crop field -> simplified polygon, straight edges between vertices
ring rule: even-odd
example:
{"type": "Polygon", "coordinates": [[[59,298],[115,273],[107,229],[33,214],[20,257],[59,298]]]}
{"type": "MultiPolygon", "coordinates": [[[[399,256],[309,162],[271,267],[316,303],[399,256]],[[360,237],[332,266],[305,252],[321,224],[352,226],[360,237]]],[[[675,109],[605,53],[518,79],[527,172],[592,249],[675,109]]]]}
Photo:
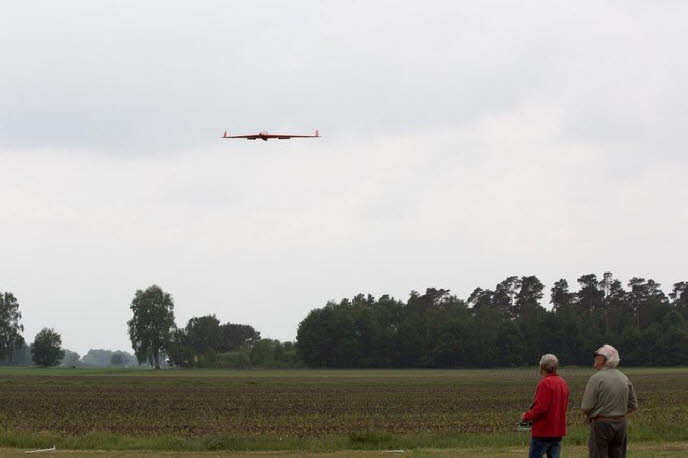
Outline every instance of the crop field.
{"type": "MultiPolygon", "coordinates": [[[[26,448],[52,447],[71,449],[206,451],[210,450],[327,450],[504,447],[523,446],[529,435],[514,431],[518,416],[529,405],[538,379],[537,369],[469,370],[286,370],[282,371],[142,370],[4,369],[0,369],[0,446],[26,448]]],[[[623,369],[633,382],[639,397],[640,409],[630,420],[630,441],[636,443],[677,443],[688,438],[688,369],[627,369],[623,369]]],[[[585,383],[594,370],[586,368],[565,368],[560,371],[571,387],[570,434],[565,443],[572,446],[585,444],[588,433],[577,410],[585,383]]]]}

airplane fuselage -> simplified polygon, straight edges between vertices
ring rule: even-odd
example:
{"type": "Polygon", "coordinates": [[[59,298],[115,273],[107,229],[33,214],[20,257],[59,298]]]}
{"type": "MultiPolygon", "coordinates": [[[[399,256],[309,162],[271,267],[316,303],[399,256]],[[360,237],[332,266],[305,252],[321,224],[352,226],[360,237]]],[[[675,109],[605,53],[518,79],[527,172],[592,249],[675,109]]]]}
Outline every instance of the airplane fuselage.
{"type": "Polygon", "coordinates": [[[222,138],[241,138],[249,140],[253,140],[260,139],[264,141],[268,141],[270,139],[280,139],[303,138],[316,138],[320,137],[318,129],[313,135],[301,135],[279,134],[270,134],[266,131],[262,131],[257,134],[247,135],[232,136],[228,136],[226,130],[222,138]]]}

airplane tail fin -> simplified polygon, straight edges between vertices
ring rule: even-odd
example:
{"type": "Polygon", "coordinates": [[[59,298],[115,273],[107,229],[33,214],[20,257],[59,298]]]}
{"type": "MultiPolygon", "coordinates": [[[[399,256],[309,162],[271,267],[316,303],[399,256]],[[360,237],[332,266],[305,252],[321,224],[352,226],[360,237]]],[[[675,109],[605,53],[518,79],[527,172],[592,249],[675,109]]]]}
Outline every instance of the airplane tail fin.
{"type": "Polygon", "coordinates": [[[225,131],[223,137],[221,138],[227,138],[227,131],[225,131]]]}
{"type": "Polygon", "coordinates": [[[315,137],[320,137],[319,132],[316,128],[315,133],[315,137]]]}

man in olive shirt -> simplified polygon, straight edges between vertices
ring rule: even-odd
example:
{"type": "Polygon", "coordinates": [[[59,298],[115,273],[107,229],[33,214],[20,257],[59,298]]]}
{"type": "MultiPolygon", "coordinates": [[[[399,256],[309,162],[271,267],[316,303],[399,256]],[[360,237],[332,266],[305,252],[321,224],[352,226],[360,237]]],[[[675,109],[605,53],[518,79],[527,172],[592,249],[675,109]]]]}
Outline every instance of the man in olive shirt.
{"type": "Polygon", "coordinates": [[[621,458],[626,456],[627,437],[625,416],[632,411],[636,410],[638,406],[633,386],[626,376],[616,368],[620,362],[619,353],[615,348],[609,345],[605,345],[595,352],[594,368],[599,370],[589,380],[586,386],[581,407],[590,425],[589,454],[590,458],[621,458]]]}

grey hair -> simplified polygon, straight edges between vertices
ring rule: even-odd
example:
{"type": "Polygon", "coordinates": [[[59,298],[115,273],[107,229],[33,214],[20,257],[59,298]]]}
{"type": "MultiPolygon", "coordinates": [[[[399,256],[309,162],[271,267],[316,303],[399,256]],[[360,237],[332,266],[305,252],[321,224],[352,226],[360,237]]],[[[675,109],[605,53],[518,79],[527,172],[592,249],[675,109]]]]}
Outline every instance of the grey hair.
{"type": "Polygon", "coordinates": [[[556,356],[552,354],[546,354],[541,357],[540,364],[540,368],[544,370],[549,373],[555,372],[558,367],[558,360],[556,356]]]}
{"type": "Polygon", "coordinates": [[[610,368],[616,368],[620,362],[620,357],[618,351],[613,347],[611,345],[605,344],[597,350],[596,354],[597,353],[605,357],[605,367],[610,368]]]}

